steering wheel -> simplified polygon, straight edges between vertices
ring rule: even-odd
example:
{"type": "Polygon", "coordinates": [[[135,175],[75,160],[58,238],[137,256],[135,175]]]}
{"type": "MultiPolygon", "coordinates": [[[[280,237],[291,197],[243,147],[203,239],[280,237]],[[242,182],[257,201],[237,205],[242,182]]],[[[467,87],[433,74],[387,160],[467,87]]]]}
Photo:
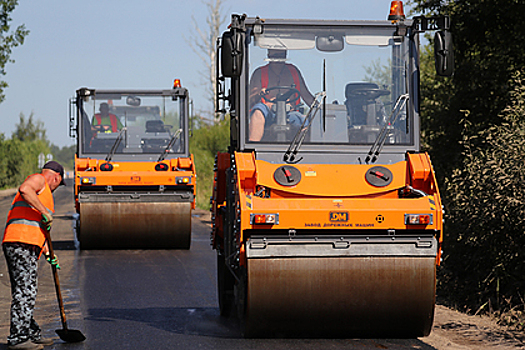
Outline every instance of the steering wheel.
{"type": "Polygon", "coordinates": [[[295,102],[300,98],[300,91],[293,87],[285,86],[274,86],[265,90],[267,94],[262,94],[262,98],[263,98],[265,102],[269,102],[274,104],[280,101],[284,101],[287,103],[293,104],[295,102]],[[283,93],[278,93],[276,97],[272,100],[266,97],[269,92],[274,90],[287,90],[283,93]]]}
{"type": "Polygon", "coordinates": [[[103,125],[91,125],[92,129],[97,132],[103,132],[107,130],[111,129],[111,126],[103,125]]]}
{"type": "Polygon", "coordinates": [[[390,91],[382,89],[376,88],[366,88],[364,89],[355,89],[348,92],[348,97],[364,99],[370,100],[374,100],[379,97],[382,96],[389,95],[390,91]]]}

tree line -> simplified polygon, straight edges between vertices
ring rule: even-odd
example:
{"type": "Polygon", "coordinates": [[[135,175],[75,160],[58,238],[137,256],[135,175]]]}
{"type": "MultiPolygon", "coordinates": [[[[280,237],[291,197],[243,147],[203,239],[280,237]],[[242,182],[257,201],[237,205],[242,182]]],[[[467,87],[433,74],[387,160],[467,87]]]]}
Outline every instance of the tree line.
{"type": "Polygon", "coordinates": [[[53,159],[58,161],[67,169],[73,169],[74,157],[75,150],[74,146],[66,146],[61,148],[51,143],[47,140],[46,133],[43,122],[34,119],[33,112],[27,119],[22,112],[19,117],[19,121],[16,125],[15,130],[9,139],[2,133],[0,133],[0,189],[18,187],[28,175],[35,173],[40,172],[39,163],[39,155],[43,154],[45,156],[52,155],[53,159]]]}
{"type": "Polygon", "coordinates": [[[525,230],[523,225],[525,212],[524,200],[525,176],[525,68],[525,26],[518,25],[525,10],[525,2],[515,0],[465,1],[414,0],[415,12],[430,15],[441,14],[450,15],[455,53],[455,73],[451,79],[438,77],[434,74],[432,51],[428,47],[422,58],[421,95],[422,141],[431,157],[441,187],[446,213],[443,263],[438,273],[438,298],[461,310],[474,313],[489,312],[501,316],[502,321],[519,329],[525,329],[525,230]]]}

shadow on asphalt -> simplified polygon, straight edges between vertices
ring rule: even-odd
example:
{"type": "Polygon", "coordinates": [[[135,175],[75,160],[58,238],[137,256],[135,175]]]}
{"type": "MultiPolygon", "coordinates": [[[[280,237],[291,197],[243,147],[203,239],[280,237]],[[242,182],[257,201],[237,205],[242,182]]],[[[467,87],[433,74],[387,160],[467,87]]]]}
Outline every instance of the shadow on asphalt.
{"type": "Polygon", "coordinates": [[[89,315],[85,320],[100,322],[111,322],[115,320],[121,320],[139,322],[145,323],[150,326],[165,331],[180,334],[206,336],[224,338],[242,338],[239,330],[238,323],[233,319],[227,319],[220,316],[218,308],[181,308],[160,307],[156,308],[128,309],[105,308],[103,309],[88,309],[89,315]]]}
{"type": "Polygon", "coordinates": [[[56,250],[76,250],[75,245],[75,241],[73,240],[54,240],[52,241],[53,249],[56,250]]]}

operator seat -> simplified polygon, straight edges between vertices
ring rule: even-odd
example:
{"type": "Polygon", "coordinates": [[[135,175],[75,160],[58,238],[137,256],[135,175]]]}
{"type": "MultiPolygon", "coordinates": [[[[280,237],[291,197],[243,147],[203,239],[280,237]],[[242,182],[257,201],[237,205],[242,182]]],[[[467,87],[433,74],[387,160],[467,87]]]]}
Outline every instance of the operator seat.
{"type": "Polygon", "coordinates": [[[368,82],[356,82],[354,83],[347,83],[345,90],[345,105],[347,110],[347,114],[349,118],[349,125],[355,126],[368,124],[368,105],[375,104],[375,97],[365,93],[367,91],[379,91],[379,87],[377,84],[368,82]]]}
{"type": "Polygon", "coordinates": [[[145,128],[146,126],[146,133],[151,133],[166,132],[165,126],[162,120],[147,120],[146,123],[145,128]]]}

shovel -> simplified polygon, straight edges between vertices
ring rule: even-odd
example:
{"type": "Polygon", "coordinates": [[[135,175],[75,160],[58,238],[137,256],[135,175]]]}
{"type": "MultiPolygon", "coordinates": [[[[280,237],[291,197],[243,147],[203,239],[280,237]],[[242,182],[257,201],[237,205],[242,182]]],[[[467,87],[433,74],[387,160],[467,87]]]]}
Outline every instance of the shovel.
{"type": "MultiPolygon", "coordinates": [[[[59,306],[62,325],[63,328],[55,331],[62,340],[69,343],[78,342],[82,342],[87,338],[78,330],[68,329],[67,325],[62,296],[61,294],[57,268],[56,265],[51,264],[53,272],[56,293],[59,306]]],[[[51,260],[55,259],[54,253],[50,236],[49,228],[48,230],[44,230],[49,249],[49,253],[51,260]]]]}

